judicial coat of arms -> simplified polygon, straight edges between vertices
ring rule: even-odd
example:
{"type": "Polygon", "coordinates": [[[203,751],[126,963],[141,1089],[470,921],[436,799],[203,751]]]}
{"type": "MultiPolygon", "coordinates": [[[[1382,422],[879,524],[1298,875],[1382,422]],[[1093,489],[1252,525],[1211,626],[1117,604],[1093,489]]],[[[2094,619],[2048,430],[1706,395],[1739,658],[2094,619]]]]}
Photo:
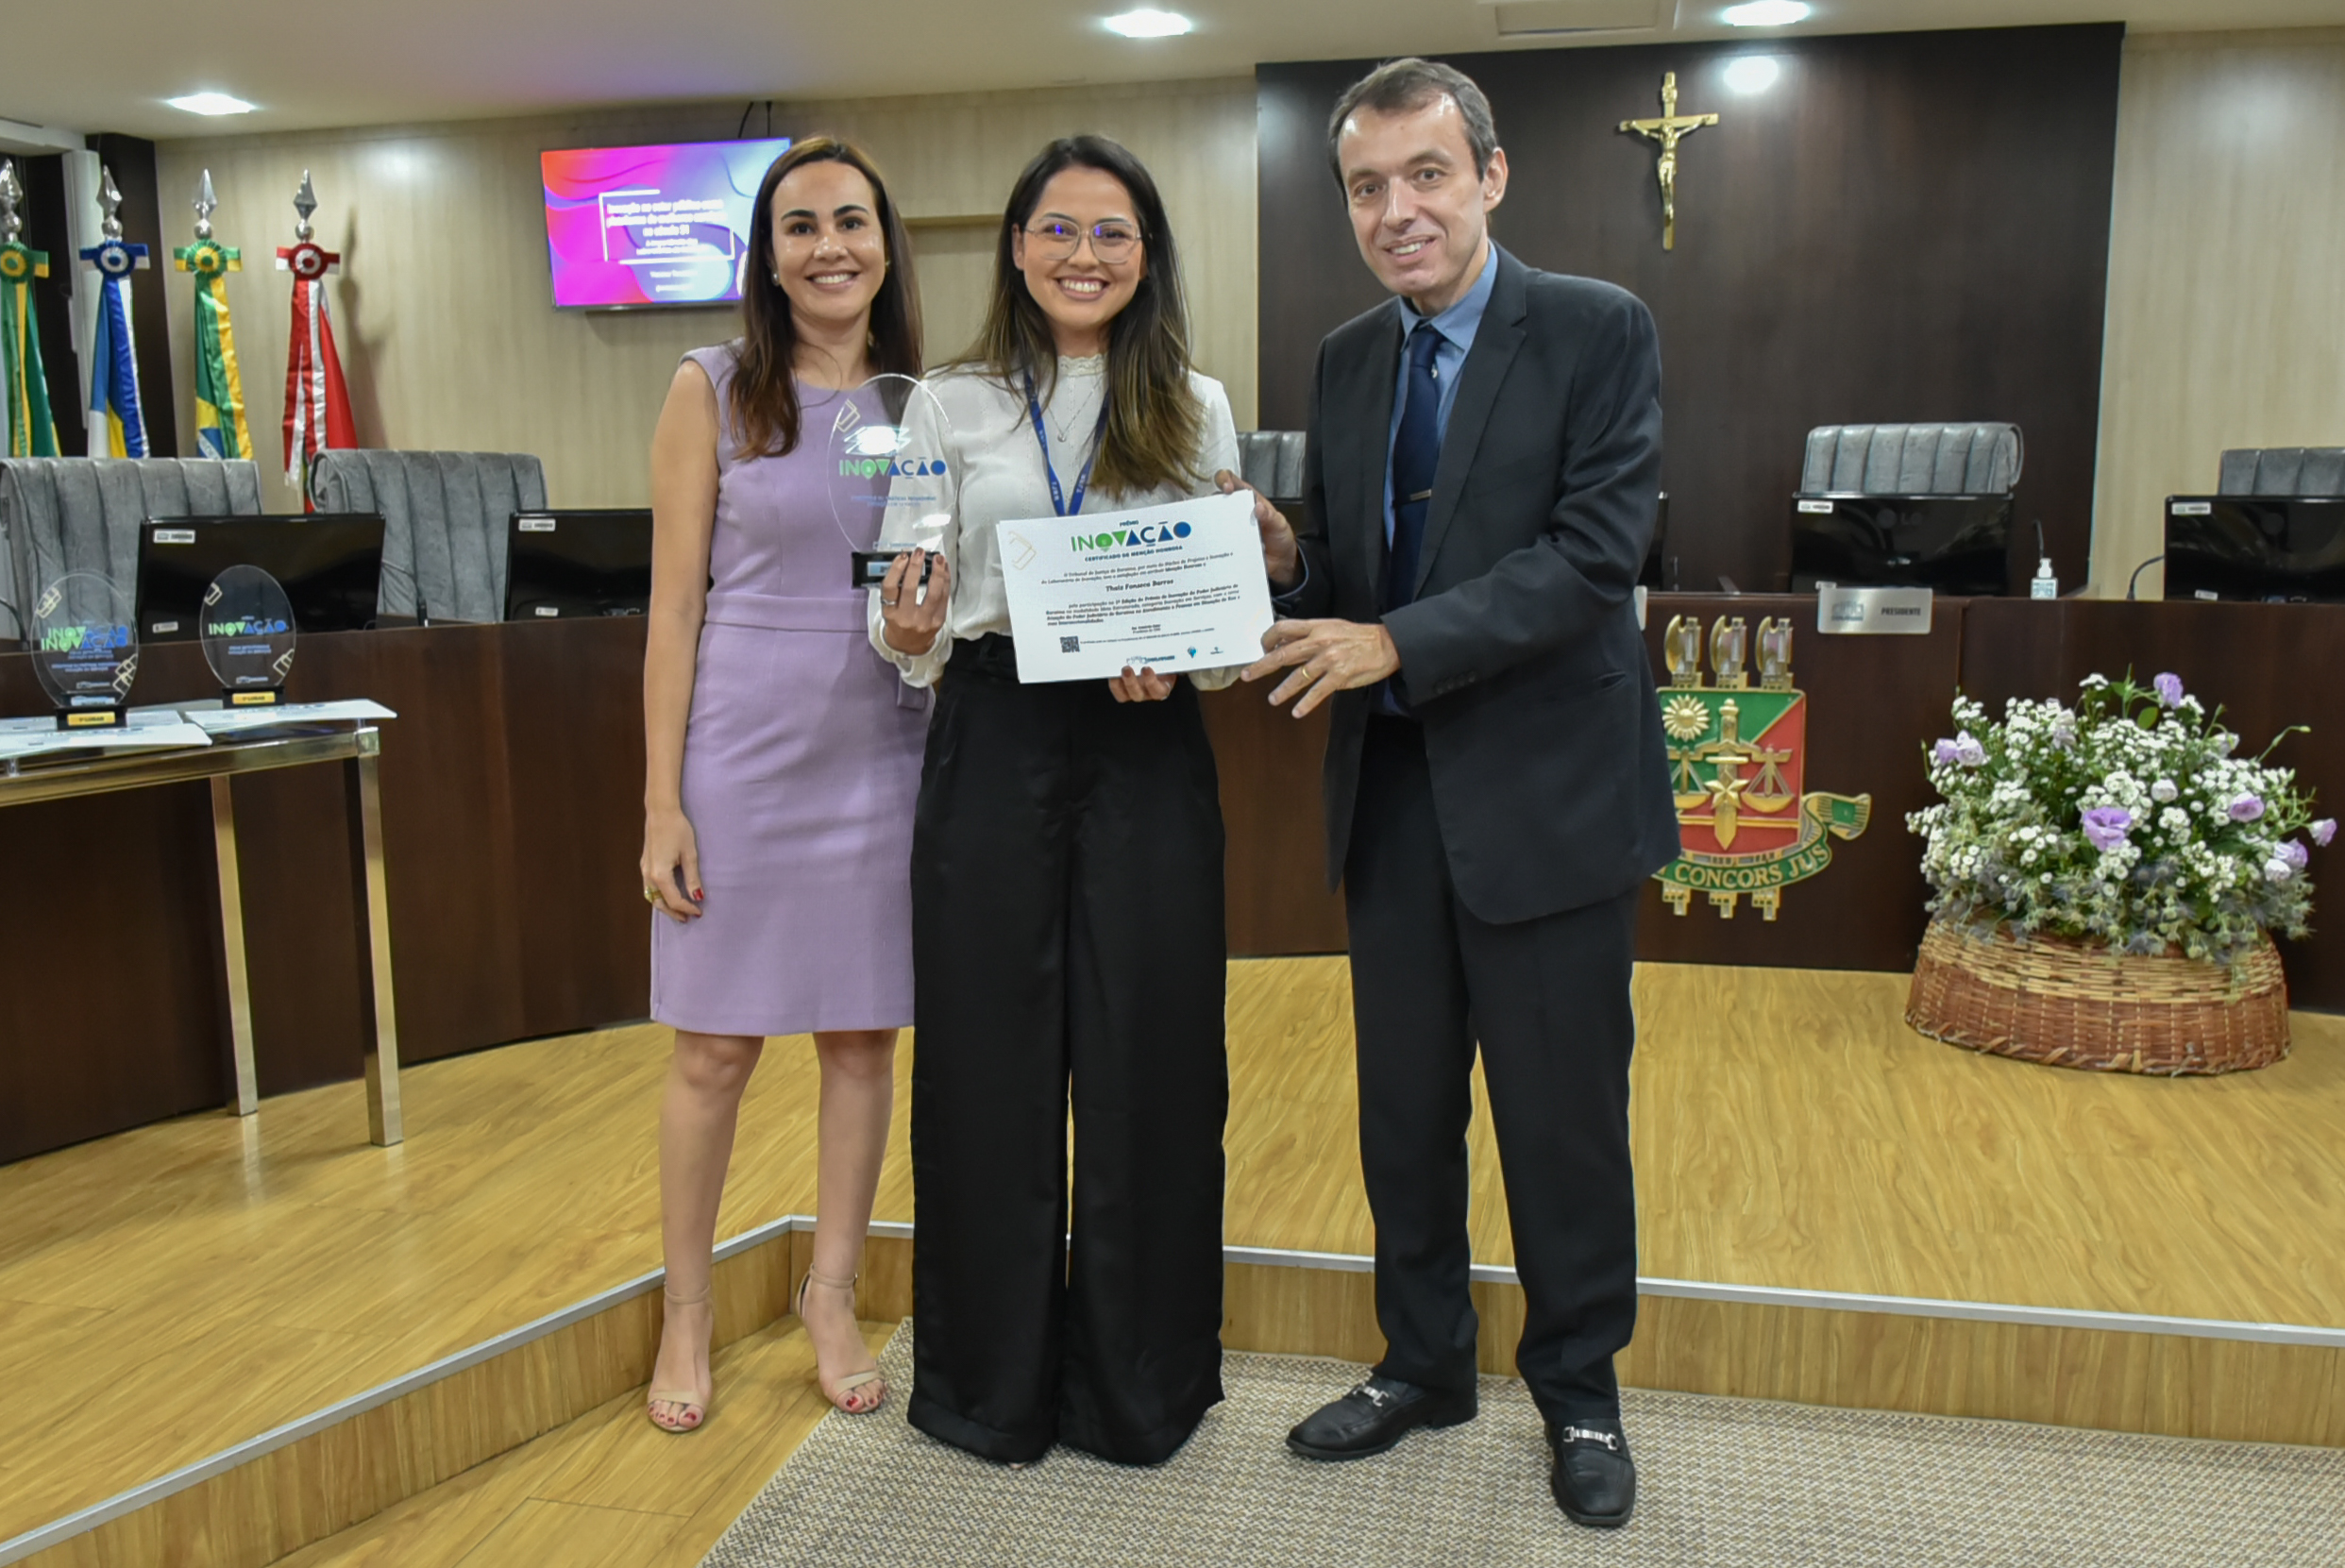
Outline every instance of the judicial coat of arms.
{"type": "Polygon", "coordinates": [[[1872,798],[1809,791],[1806,787],[1807,695],[1793,687],[1791,620],[1762,619],[1757,632],[1758,683],[1753,687],[1746,673],[1749,636],[1742,617],[1718,617],[1707,636],[1711,680],[1703,682],[1703,622],[1681,615],[1668,622],[1662,647],[1671,683],[1659,693],[1681,842],[1681,855],[1655,874],[1672,912],[1684,917],[1695,892],[1704,893],[1720,917],[1730,919],[1746,895],[1766,921],[1777,919],[1785,887],[1822,872],[1831,863],[1831,839],[1854,839],[1869,823],[1872,798]]]}

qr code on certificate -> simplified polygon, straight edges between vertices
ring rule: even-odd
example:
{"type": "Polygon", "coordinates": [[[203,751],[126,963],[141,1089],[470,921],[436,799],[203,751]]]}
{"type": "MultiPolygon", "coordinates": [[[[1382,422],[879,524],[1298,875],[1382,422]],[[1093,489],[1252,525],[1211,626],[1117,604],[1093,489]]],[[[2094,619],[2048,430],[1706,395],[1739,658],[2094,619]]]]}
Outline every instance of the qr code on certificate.
{"type": "Polygon", "coordinates": [[[1080,640],[1078,635],[1065,635],[1060,638],[1060,645],[1062,653],[1078,653],[1080,649],[1080,640]]]}

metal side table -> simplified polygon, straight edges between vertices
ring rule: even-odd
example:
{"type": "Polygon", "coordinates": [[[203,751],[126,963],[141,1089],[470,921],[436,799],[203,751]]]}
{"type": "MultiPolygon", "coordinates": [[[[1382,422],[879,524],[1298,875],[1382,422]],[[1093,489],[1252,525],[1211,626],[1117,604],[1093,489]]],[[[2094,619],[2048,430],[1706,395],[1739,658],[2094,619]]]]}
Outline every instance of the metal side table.
{"type": "Polygon", "coordinates": [[[88,761],[44,761],[34,767],[0,760],[0,808],[205,779],[211,785],[235,1075],[234,1112],[250,1116],[259,1106],[231,783],[240,774],[321,763],[343,764],[356,916],[363,920],[366,958],[359,978],[370,1025],[363,1054],[370,1141],[383,1147],[403,1141],[392,964],[378,767],[381,732],[371,724],[358,721],[324,733],[217,737],[210,746],[104,754],[88,761]]]}

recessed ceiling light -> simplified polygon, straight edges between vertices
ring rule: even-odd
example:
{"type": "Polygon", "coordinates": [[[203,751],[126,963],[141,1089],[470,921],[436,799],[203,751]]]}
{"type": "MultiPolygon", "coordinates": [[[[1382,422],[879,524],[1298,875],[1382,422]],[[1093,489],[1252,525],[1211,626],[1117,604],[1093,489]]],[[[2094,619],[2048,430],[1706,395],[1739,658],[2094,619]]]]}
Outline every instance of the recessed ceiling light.
{"type": "Polygon", "coordinates": [[[1727,86],[1736,93],[1746,94],[1761,93],[1771,87],[1780,76],[1780,64],[1775,58],[1766,56],[1746,56],[1734,59],[1728,65],[1724,74],[1727,86]]]}
{"type": "Polygon", "coordinates": [[[1154,9],[1138,9],[1107,18],[1105,24],[1108,29],[1127,38],[1156,38],[1185,35],[1192,30],[1192,23],[1187,17],[1172,12],[1154,9]]]}
{"type": "Polygon", "coordinates": [[[215,93],[199,93],[165,101],[172,107],[199,115],[215,116],[239,114],[253,111],[255,105],[227,94],[215,93]]]}
{"type": "Polygon", "coordinates": [[[1747,0],[1747,3],[1729,7],[1723,13],[1723,20],[1729,25],[1741,27],[1768,27],[1789,25],[1804,20],[1811,14],[1812,7],[1803,0],[1747,0]]]}

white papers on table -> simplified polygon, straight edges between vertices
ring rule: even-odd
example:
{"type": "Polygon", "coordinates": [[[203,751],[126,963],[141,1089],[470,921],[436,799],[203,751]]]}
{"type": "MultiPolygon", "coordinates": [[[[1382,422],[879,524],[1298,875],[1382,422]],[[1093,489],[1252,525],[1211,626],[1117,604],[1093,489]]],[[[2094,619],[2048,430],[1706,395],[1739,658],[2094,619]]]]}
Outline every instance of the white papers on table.
{"type": "Polygon", "coordinates": [[[1113,677],[1128,667],[1164,674],[1253,663],[1274,617],[1250,491],[1138,510],[999,522],[997,537],[1021,683],[1113,677]]]}
{"type": "Polygon", "coordinates": [[[53,716],[0,719],[0,762],[64,752],[206,747],[211,742],[204,731],[187,722],[177,710],[162,708],[131,710],[125,726],[82,730],[59,730],[53,716]]]}
{"type": "Polygon", "coordinates": [[[369,700],[346,700],[338,701],[245,708],[211,707],[185,709],[185,718],[211,735],[224,737],[253,731],[283,727],[354,724],[365,720],[396,718],[396,713],[369,700]]]}

